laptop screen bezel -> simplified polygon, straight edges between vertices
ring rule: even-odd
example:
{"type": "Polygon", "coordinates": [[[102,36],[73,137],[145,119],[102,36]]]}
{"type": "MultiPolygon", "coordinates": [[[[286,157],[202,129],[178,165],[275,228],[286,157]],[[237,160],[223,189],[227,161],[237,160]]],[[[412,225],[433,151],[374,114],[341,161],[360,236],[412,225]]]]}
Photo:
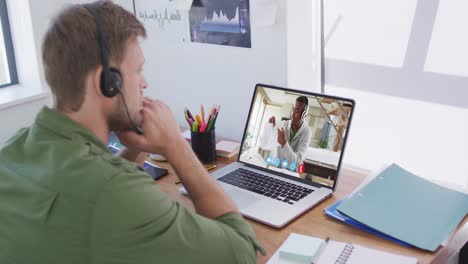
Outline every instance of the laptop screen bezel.
{"type": "Polygon", "coordinates": [[[239,154],[237,158],[237,162],[241,163],[249,167],[266,172],[282,177],[319,188],[324,187],[335,191],[337,185],[339,180],[342,162],[351,125],[354,111],[356,105],[354,99],[345,98],[306,91],[274,86],[265,84],[257,83],[253,93],[249,111],[242,138],[239,154]],[[334,182],[333,186],[324,185],[319,183],[285,174],[277,171],[272,170],[258,166],[240,160],[241,155],[243,152],[244,140],[245,140],[247,131],[251,116],[252,111],[254,104],[255,96],[259,88],[269,88],[287,92],[301,94],[309,96],[317,96],[332,99],[338,100],[346,102],[353,104],[352,105],[348,120],[348,125],[344,137],[343,142],[343,146],[337,167],[337,176],[334,182]]]}

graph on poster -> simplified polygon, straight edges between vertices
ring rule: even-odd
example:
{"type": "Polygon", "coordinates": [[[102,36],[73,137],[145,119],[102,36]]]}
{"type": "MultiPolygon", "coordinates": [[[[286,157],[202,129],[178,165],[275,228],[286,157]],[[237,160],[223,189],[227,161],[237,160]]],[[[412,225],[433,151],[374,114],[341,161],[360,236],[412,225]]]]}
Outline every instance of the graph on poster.
{"type": "Polygon", "coordinates": [[[251,47],[250,7],[249,0],[194,0],[189,12],[190,32],[191,41],[195,42],[249,48],[251,47]]]}
{"type": "Polygon", "coordinates": [[[156,37],[162,42],[192,42],[230,46],[247,48],[251,48],[250,4],[248,0],[160,0],[156,1],[152,0],[133,0],[135,16],[145,25],[148,33],[151,37],[156,37]]]}
{"type": "Polygon", "coordinates": [[[169,42],[177,42],[182,43],[190,41],[188,13],[192,1],[182,0],[169,0],[145,1],[133,0],[134,7],[134,11],[137,18],[144,24],[149,36],[158,38],[160,41],[169,42]]]}
{"type": "Polygon", "coordinates": [[[180,10],[176,10],[175,13],[171,13],[167,8],[162,12],[158,13],[158,11],[153,9],[153,13],[149,13],[147,10],[140,12],[139,17],[142,21],[146,23],[151,22],[155,22],[159,29],[164,31],[165,27],[165,25],[168,25],[172,23],[181,23],[182,21],[182,16],[180,10]]]}

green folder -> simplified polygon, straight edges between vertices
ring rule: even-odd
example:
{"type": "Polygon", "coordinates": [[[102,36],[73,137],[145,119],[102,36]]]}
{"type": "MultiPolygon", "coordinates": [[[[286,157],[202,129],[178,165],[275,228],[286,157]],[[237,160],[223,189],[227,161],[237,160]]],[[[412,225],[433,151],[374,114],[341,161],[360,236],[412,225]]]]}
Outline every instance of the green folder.
{"type": "Polygon", "coordinates": [[[355,193],[348,199],[343,201],[336,209],[342,213],[364,224],[388,235],[422,249],[435,251],[444,240],[448,238],[468,212],[468,194],[455,191],[430,182],[407,171],[396,165],[392,164],[359,191],[355,193]]]}

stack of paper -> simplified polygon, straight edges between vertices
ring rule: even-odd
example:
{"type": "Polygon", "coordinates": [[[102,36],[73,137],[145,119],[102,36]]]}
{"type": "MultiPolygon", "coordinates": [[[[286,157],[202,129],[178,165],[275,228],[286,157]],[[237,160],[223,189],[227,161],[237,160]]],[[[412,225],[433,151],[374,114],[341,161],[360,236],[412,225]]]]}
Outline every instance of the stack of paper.
{"type": "Polygon", "coordinates": [[[222,157],[229,158],[239,153],[240,143],[226,140],[222,140],[216,144],[216,151],[217,155],[222,157]]]}
{"type": "Polygon", "coordinates": [[[279,254],[280,259],[284,259],[285,261],[302,263],[311,263],[315,255],[324,244],[324,240],[318,238],[292,233],[288,238],[283,244],[280,249],[279,254]]]}
{"type": "Polygon", "coordinates": [[[336,208],[342,214],[360,223],[396,239],[426,250],[435,251],[442,242],[451,234],[468,212],[468,194],[455,191],[438,185],[415,175],[393,164],[378,175],[365,186],[348,198],[342,201],[336,208]]]}

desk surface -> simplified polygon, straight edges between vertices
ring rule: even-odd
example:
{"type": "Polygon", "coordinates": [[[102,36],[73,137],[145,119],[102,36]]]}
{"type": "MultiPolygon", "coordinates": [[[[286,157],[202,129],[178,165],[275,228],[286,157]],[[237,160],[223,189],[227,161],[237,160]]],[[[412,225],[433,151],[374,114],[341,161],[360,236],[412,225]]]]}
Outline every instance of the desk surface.
{"type": "MultiPolygon", "coordinates": [[[[436,264],[441,263],[445,263],[448,257],[447,252],[447,248],[440,248],[433,253],[413,248],[407,248],[377,237],[334,220],[327,218],[323,212],[323,209],[352,192],[365,178],[368,172],[359,172],[344,168],[341,172],[336,192],[329,198],[290,223],[281,229],[277,229],[249,220],[248,221],[252,226],[255,231],[257,238],[264,247],[267,252],[267,256],[261,256],[259,253],[258,263],[265,263],[292,232],[324,238],[329,237],[334,240],[354,243],[371,248],[393,253],[414,257],[418,259],[418,263],[422,264],[431,263],[436,264]]],[[[162,190],[166,192],[168,196],[193,210],[193,205],[189,198],[179,193],[178,190],[181,184],[175,184],[176,176],[175,172],[167,162],[156,162],[156,164],[169,170],[169,174],[157,181],[162,190]]],[[[223,167],[236,160],[236,157],[228,159],[218,157],[217,166],[216,170],[223,167]]],[[[468,217],[466,217],[459,228],[464,225],[463,231],[468,228],[468,217]]],[[[464,232],[464,240],[468,240],[468,232],[464,232]]],[[[460,240],[459,235],[455,239],[460,240]]],[[[450,241],[448,249],[452,243],[450,241]]]]}

